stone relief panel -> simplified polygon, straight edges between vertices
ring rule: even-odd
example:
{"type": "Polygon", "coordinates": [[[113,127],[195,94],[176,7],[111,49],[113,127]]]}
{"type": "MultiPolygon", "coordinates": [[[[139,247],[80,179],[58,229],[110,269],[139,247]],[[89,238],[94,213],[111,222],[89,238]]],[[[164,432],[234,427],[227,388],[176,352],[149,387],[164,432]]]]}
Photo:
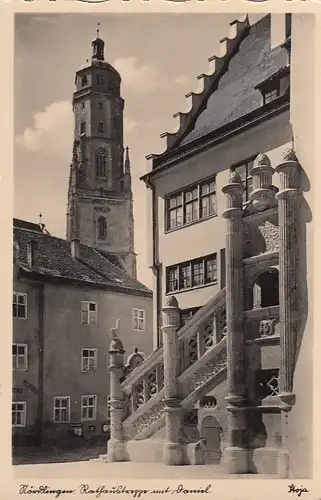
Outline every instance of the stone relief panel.
{"type": "Polygon", "coordinates": [[[138,434],[145,429],[148,428],[162,417],[165,413],[165,401],[159,401],[148,411],[139,417],[132,423],[134,434],[138,434]]]}
{"type": "Polygon", "coordinates": [[[268,337],[275,335],[275,331],[276,319],[262,319],[260,322],[259,329],[259,333],[261,338],[268,337]]]}
{"type": "Polygon", "coordinates": [[[271,211],[267,217],[263,212],[260,216],[256,215],[248,217],[244,221],[244,258],[247,258],[266,253],[270,253],[278,251],[279,247],[279,237],[278,214],[274,210],[272,214],[271,211]]]}

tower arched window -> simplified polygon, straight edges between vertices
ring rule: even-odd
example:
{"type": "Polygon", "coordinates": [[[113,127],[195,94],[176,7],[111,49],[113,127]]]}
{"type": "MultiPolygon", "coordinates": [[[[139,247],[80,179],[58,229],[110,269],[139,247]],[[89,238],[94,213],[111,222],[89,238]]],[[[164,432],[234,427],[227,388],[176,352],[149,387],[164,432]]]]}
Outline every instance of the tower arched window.
{"type": "Polygon", "coordinates": [[[88,83],[87,75],[84,75],[82,78],[81,82],[82,86],[86,86],[88,83]]]}
{"type": "Polygon", "coordinates": [[[98,219],[98,238],[101,239],[105,239],[107,235],[107,223],[105,217],[101,216],[98,219]]]}
{"type": "Polygon", "coordinates": [[[107,175],[106,155],[104,151],[98,151],[96,155],[96,173],[97,177],[106,177],[107,175]]]}

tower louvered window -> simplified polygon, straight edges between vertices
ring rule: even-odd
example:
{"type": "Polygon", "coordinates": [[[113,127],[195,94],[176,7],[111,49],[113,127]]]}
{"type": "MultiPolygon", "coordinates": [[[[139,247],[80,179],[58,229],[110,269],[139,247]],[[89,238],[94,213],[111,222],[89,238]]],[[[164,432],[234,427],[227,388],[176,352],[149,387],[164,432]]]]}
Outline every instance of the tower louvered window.
{"type": "Polygon", "coordinates": [[[96,173],[97,177],[106,177],[107,175],[106,160],[106,156],[104,152],[103,151],[99,151],[96,155],[96,173]]]}

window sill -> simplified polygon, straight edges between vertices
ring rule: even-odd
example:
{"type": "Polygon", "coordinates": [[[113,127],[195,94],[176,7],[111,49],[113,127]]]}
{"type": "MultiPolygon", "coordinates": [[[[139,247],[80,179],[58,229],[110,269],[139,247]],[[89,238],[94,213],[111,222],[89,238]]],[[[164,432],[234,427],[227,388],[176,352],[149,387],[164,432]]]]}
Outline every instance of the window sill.
{"type": "Polygon", "coordinates": [[[92,370],[81,370],[81,373],[90,373],[95,372],[98,370],[96,369],[92,370]]]}
{"type": "Polygon", "coordinates": [[[25,320],[28,318],[26,317],[14,317],[13,315],[13,319],[21,320],[25,320]]]}
{"type": "Polygon", "coordinates": [[[13,368],[13,371],[26,372],[28,369],[29,368],[13,368]]]}
{"type": "Polygon", "coordinates": [[[70,424],[70,420],[66,421],[54,421],[54,424],[70,424]]]}
{"type": "Polygon", "coordinates": [[[11,426],[13,427],[11,428],[22,428],[26,427],[26,424],[16,424],[11,426]]]}
{"type": "Polygon", "coordinates": [[[81,419],[81,422],[85,423],[87,422],[91,422],[91,423],[96,421],[96,417],[92,419],[89,418],[85,419],[81,419]]]}
{"type": "Polygon", "coordinates": [[[179,293],[187,292],[209,287],[218,284],[218,282],[217,280],[210,283],[208,283],[201,285],[188,288],[180,290],[168,292],[167,291],[166,296],[175,295],[179,293]]]}
{"type": "Polygon", "coordinates": [[[210,219],[215,218],[218,216],[216,212],[215,214],[210,215],[199,219],[185,224],[181,226],[174,228],[165,230],[164,233],[166,234],[174,232],[178,230],[185,229],[183,228],[189,227],[202,222],[206,221],[210,219]]]}
{"type": "Polygon", "coordinates": [[[144,332],[146,330],[144,329],[139,329],[133,328],[133,332],[134,331],[144,332]]]}

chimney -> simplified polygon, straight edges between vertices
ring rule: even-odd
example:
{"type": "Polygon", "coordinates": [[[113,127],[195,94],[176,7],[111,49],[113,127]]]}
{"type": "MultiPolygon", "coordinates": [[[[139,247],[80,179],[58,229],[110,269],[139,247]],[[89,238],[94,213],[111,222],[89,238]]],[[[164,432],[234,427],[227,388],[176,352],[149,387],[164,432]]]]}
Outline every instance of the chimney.
{"type": "Polygon", "coordinates": [[[71,240],[71,252],[72,258],[77,260],[78,259],[80,258],[80,242],[77,238],[71,240]]]}
{"type": "Polygon", "coordinates": [[[288,41],[291,36],[291,14],[281,13],[271,13],[271,30],[270,34],[271,42],[271,50],[276,49],[284,44],[288,41]]]}

